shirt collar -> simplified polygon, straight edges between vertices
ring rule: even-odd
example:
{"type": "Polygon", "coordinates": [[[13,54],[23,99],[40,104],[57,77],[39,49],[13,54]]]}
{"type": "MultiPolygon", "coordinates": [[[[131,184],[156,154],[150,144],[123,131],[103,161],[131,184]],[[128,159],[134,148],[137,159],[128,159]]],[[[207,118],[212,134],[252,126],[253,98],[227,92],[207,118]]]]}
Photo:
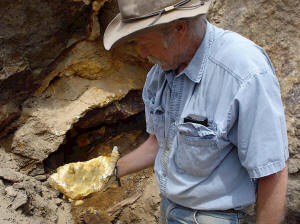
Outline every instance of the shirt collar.
{"type": "Polygon", "coordinates": [[[205,67],[208,55],[213,39],[213,25],[211,25],[207,20],[206,22],[206,31],[203,39],[200,45],[189,64],[188,65],[179,75],[184,74],[192,81],[196,83],[199,83],[202,77],[205,67]]]}

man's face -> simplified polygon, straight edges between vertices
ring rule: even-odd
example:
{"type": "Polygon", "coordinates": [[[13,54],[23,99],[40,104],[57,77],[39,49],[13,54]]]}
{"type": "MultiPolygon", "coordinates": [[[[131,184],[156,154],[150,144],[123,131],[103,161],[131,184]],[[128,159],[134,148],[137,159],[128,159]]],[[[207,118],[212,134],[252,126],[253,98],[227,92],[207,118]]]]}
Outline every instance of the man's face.
{"type": "Polygon", "coordinates": [[[162,35],[156,31],[152,31],[145,34],[140,35],[134,39],[138,47],[141,57],[146,58],[152,63],[157,64],[159,64],[165,71],[169,70],[173,70],[177,69],[178,65],[174,59],[175,59],[176,54],[175,49],[171,46],[174,44],[170,43],[167,44],[162,35]]]}

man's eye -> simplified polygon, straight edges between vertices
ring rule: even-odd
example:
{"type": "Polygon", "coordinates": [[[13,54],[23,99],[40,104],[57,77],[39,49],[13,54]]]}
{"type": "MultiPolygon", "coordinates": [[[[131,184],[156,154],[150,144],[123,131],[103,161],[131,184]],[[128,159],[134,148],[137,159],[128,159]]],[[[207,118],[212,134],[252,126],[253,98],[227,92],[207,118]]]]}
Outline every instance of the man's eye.
{"type": "Polygon", "coordinates": [[[129,40],[127,43],[131,45],[136,45],[137,44],[136,40],[129,40]]]}

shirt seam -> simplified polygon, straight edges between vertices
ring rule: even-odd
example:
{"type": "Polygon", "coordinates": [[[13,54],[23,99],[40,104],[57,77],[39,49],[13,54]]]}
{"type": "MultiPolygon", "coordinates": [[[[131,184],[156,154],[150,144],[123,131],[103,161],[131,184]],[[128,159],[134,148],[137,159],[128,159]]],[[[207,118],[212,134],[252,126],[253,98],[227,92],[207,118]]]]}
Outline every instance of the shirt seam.
{"type": "Polygon", "coordinates": [[[222,68],[226,71],[233,77],[237,80],[238,80],[240,84],[243,83],[244,79],[240,78],[240,76],[234,72],[229,68],[225,65],[211,56],[208,56],[208,59],[216,65],[222,68]]]}
{"type": "Polygon", "coordinates": [[[215,39],[215,32],[214,28],[215,27],[210,27],[212,25],[207,21],[207,25],[206,32],[208,32],[204,35],[208,35],[208,39],[207,46],[204,46],[204,48],[203,57],[200,66],[199,64],[199,69],[197,69],[197,73],[195,70],[196,77],[195,77],[191,74],[195,72],[191,72],[190,69],[187,69],[185,73],[182,73],[178,74],[178,76],[184,74],[193,82],[195,83],[199,83],[201,80],[205,71],[205,69],[207,65],[208,58],[215,39]]]}
{"type": "Polygon", "coordinates": [[[249,174],[250,178],[259,178],[270,175],[276,173],[280,171],[285,167],[285,162],[287,161],[280,160],[276,160],[278,161],[270,162],[268,163],[257,167],[252,169],[248,169],[249,174]]]}
{"type": "Polygon", "coordinates": [[[229,126],[228,126],[232,118],[231,116],[232,108],[233,105],[238,94],[248,85],[249,85],[252,80],[258,75],[263,75],[267,73],[267,71],[263,71],[259,73],[253,72],[254,73],[249,73],[248,78],[248,79],[243,81],[240,85],[239,89],[237,90],[235,95],[233,97],[229,105],[229,108],[227,113],[226,114],[226,118],[228,118],[230,115],[230,120],[227,119],[226,131],[227,135],[228,134],[230,130],[229,131],[229,126]]]}
{"type": "Polygon", "coordinates": [[[216,65],[222,68],[226,71],[233,77],[239,81],[240,85],[242,85],[246,82],[250,80],[256,75],[261,74],[267,73],[268,70],[265,67],[263,70],[259,71],[255,70],[247,72],[244,78],[240,78],[242,77],[236,73],[224,64],[211,56],[208,56],[208,57],[212,63],[213,62],[216,65]]]}

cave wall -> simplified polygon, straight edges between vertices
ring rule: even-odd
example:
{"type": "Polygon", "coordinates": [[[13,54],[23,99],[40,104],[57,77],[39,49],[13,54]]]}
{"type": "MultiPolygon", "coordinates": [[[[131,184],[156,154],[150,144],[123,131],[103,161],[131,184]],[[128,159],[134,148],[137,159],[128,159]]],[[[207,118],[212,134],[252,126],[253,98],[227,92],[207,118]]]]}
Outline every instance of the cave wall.
{"type": "MultiPolygon", "coordinates": [[[[141,91],[149,64],[138,57],[135,49],[130,46],[122,46],[110,52],[105,51],[102,45],[102,38],[105,27],[118,11],[116,0],[67,0],[63,1],[29,0],[18,0],[14,1],[2,0],[0,4],[0,151],[0,189],[3,194],[0,198],[9,204],[8,208],[0,206],[3,213],[1,217],[5,217],[13,223],[21,223],[20,219],[28,220],[20,212],[47,223],[61,222],[70,223],[70,216],[67,221],[61,218],[71,212],[67,204],[59,199],[57,194],[49,189],[46,183],[43,161],[65,143],[67,134],[83,121],[90,126],[100,125],[104,120],[96,124],[88,120],[89,114],[114,104],[125,98],[130,91],[141,91]],[[41,202],[48,194],[53,204],[48,205],[41,202]],[[34,186],[38,186],[39,196],[35,196],[34,186]],[[20,202],[19,198],[25,194],[27,199],[20,202]],[[14,211],[20,215],[14,218],[14,211]],[[19,174],[24,176],[15,179],[19,174]],[[49,214],[43,216],[43,212],[49,214]]],[[[286,223],[300,223],[300,93],[300,1],[276,0],[271,1],[261,0],[220,0],[214,2],[208,16],[209,21],[222,28],[235,31],[254,41],[266,50],[272,60],[280,85],[286,116],[289,140],[289,177],[287,213],[286,223]]],[[[130,111],[117,107],[126,117],[138,113],[142,109],[130,111]]],[[[133,104],[129,99],[127,106],[133,104]]],[[[124,215],[124,220],[131,218],[124,215]]]]}
{"type": "MultiPolygon", "coordinates": [[[[30,172],[36,165],[41,163],[65,141],[66,134],[78,120],[91,110],[104,107],[123,98],[132,90],[141,90],[144,84],[146,69],[142,60],[139,60],[134,50],[109,52],[104,50],[102,44],[101,27],[99,21],[99,11],[106,1],[87,1],[65,2],[66,6],[54,5],[58,2],[31,2],[19,1],[11,5],[7,4],[2,10],[9,10],[13,11],[20,7],[20,11],[16,14],[30,14],[30,18],[25,17],[23,21],[19,21],[17,17],[15,23],[21,23],[24,35],[19,34],[18,25],[13,26],[17,29],[9,36],[9,29],[12,25],[11,19],[4,20],[6,29],[0,30],[10,39],[14,38],[19,40],[18,44],[31,50],[28,55],[32,57],[35,64],[31,67],[35,69],[23,74],[9,70],[5,63],[1,69],[3,79],[1,84],[0,96],[7,95],[0,102],[1,107],[0,118],[2,143],[8,151],[13,153],[23,171],[30,172]],[[49,35],[59,39],[54,40],[45,47],[43,43],[48,41],[49,35]],[[45,34],[43,30],[46,26],[47,33],[52,26],[57,27],[57,31],[45,34]],[[28,26],[32,23],[34,35],[28,31],[28,26]],[[60,51],[49,52],[46,47],[53,50],[59,47],[60,51]],[[44,41],[40,42],[34,41],[36,36],[44,41]],[[42,17],[43,12],[46,16],[44,21],[42,17]],[[63,39],[65,44],[63,44],[59,38],[63,39]],[[7,77],[6,72],[12,74],[7,77]],[[37,80],[30,80],[33,76],[37,80]],[[50,53],[52,60],[48,59],[50,53]],[[36,69],[40,73],[35,74],[36,69]],[[22,97],[18,97],[21,91],[22,97]],[[35,56],[39,60],[34,60],[35,56]]],[[[17,46],[7,40],[3,42],[3,49],[7,51],[6,60],[18,51],[13,51],[17,46]]],[[[21,58],[14,57],[15,61],[21,58]]]]}
{"type": "MultiPolygon", "coordinates": [[[[141,91],[143,87],[146,73],[149,67],[148,63],[138,58],[135,49],[119,49],[109,52],[105,51],[102,45],[103,25],[99,23],[99,11],[108,0],[85,0],[49,1],[45,0],[33,1],[17,0],[19,1],[1,1],[0,6],[0,180],[0,212],[0,220],[6,223],[70,223],[74,222],[70,205],[67,201],[61,199],[61,195],[49,186],[47,179],[50,174],[45,171],[45,160],[68,142],[67,135],[75,135],[74,126],[84,129],[96,128],[104,123],[113,123],[144,111],[141,102],[141,91]]],[[[102,131],[97,131],[100,136],[102,131]]]]}
{"type": "Polygon", "coordinates": [[[0,128],[2,129],[10,123],[18,118],[22,110],[21,103],[32,93],[37,89],[47,73],[47,68],[67,47],[71,37],[84,38],[86,34],[85,28],[89,21],[90,6],[69,0],[65,1],[55,0],[50,2],[41,0],[15,1],[4,0],[0,2],[0,101],[1,109],[4,108],[5,111],[1,110],[0,114],[0,128]]]}

